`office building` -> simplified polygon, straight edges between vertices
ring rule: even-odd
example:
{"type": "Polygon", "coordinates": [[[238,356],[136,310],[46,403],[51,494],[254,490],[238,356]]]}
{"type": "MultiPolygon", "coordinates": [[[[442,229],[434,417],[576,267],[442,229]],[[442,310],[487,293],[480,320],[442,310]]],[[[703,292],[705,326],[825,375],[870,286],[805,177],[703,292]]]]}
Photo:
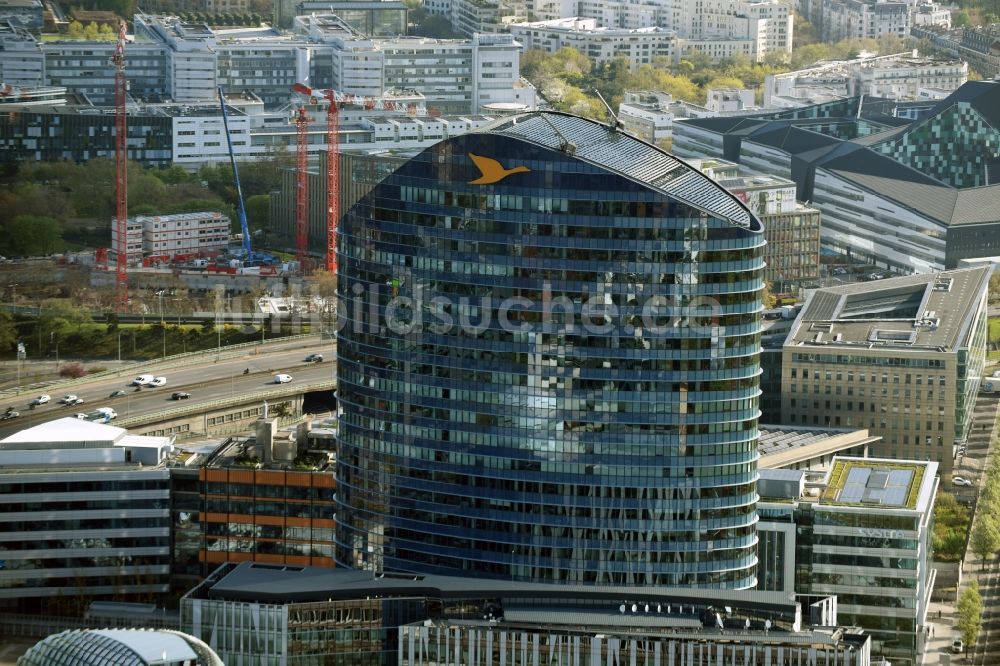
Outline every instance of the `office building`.
{"type": "Polygon", "coordinates": [[[938,483],[936,463],[870,458],[836,457],[830,470],[821,475],[803,471],[762,469],[759,486],[761,589],[836,597],[839,622],[860,626],[872,636],[872,653],[896,665],[916,666],[923,661],[927,636],[927,612],[935,576],[931,563],[933,509],[938,483]]]}
{"type": "Polygon", "coordinates": [[[780,176],[796,182],[798,200],[809,202],[822,212],[822,247],[855,262],[869,262],[898,273],[937,271],[955,267],[961,259],[996,255],[1000,250],[1000,210],[994,205],[1000,194],[1000,135],[995,128],[1000,101],[1000,82],[968,82],[915,120],[879,113],[869,115],[869,104],[859,98],[745,118],[706,118],[674,122],[674,150],[683,157],[714,157],[736,161],[751,174],[780,176]]]}
{"type": "Polygon", "coordinates": [[[407,34],[408,10],[406,4],[398,0],[336,0],[332,1],[316,0],[305,0],[294,4],[296,15],[306,16],[314,14],[333,15],[343,21],[360,34],[367,37],[391,37],[407,34]]]}
{"type": "Polygon", "coordinates": [[[0,24],[30,31],[36,34],[41,31],[44,22],[43,17],[43,4],[41,0],[0,0],[0,24]]]}
{"type": "Polygon", "coordinates": [[[298,565],[333,566],[334,529],[335,517],[334,498],[336,482],[333,474],[332,451],[307,448],[306,425],[293,433],[279,433],[272,418],[258,424],[256,438],[231,438],[218,447],[205,461],[198,472],[203,512],[200,517],[202,536],[199,560],[206,575],[221,563],[249,561],[280,565],[298,565]]]}
{"type": "Polygon", "coordinates": [[[956,447],[966,441],[972,421],[974,400],[984,371],[987,334],[987,293],[990,270],[985,266],[820,289],[810,295],[783,345],[782,374],[783,423],[868,429],[883,438],[873,449],[873,456],[937,461],[943,474],[950,474],[956,447]]]}
{"type": "Polygon", "coordinates": [[[456,662],[478,666],[555,663],[721,663],[752,663],[762,666],[807,663],[823,666],[870,666],[870,638],[859,629],[838,627],[835,600],[772,592],[743,592],[643,587],[603,587],[528,583],[430,575],[404,576],[366,572],[244,563],[224,565],[181,600],[181,629],[204,640],[229,664],[254,663],[268,666],[287,663],[431,665],[456,662]]]}
{"type": "Polygon", "coordinates": [[[338,398],[343,411],[338,438],[338,564],[354,568],[473,574],[496,578],[573,583],[666,585],[745,589],[755,585],[755,497],[760,319],[764,241],[760,222],[741,202],[703,174],[658,149],[593,121],[556,113],[518,115],[427,148],[382,181],[343,216],[339,230],[339,295],[354,321],[338,334],[338,398]],[[411,321],[407,311],[384,308],[393,303],[435,303],[433,315],[411,321]]]}
{"type": "Polygon", "coordinates": [[[766,263],[765,278],[771,286],[772,292],[777,295],[796,294],[799,288],[815,285],[819,278],[821,226],[821,215],[818,209],[797,202],[795,183],[789,180],[772,176],[734,176],[716,178],[719,183],[747,205],[763,223],[767,246],[765,252],[766,263]]]}
{"type": "MultiPolygon", "coordinates": [[[[111,59],[116,46],[116,42],[67,40],[42,42],[39,46],[44,59],[44,84],[50,86],[61,86],[85,97],[92,105],[114,105],[114,84],[115,68],[111,59]]],[[[162,44],[139,41],[126,47],[126,66],[129,94],[136,99],[148,98],[155,99],[174,97],[180,101],[182,97],[177,95],[177,78],[169,75],[170,53],[162,44]]]]}
{"type": "Polygon", "coordinates": [[[0,83],[21,88],[37,88],[44,84],[44,61],[38,40],[26,28],[16,27],[10,23],[0,20],[0,83]]]}
{"type": "Polygon", "coordinates": [[[117,629],[75,629],[48,636],[37,643],[18,659],[17,666],[107,666],[111,664],[127,666],[225,666],[223,662],[215,652],[200,640],[181,632],[165,630],[117,629]]]}
{"type": "Polygon", "coordinates": [[[78,610],[92,598],[153,599],[167,591],[170,562],[169,473],[166,463],[173,447],[172,438],[131,435],[124,429],[69,417],[37,425],[0,440],[0,547],[4,564],[0,574],[0,598],[19,611],[78,610]]]}
{"type": "Polygon", "coordinates": [[[679,54],[676,32],[653,26],[633,29],[600,27],[596,19],[572,17],[563,19],[510,24],[510,34],[527,49],[539,49],[553,54],[563,48],[570,47],[587,56],[595,66],[602,66],[619,57],[626,58],[633,69],[653,63],[657,58],[673,63],[679,54]]]}
{"type": "Polygon", "coordinates": [[[673,113],[669,110],[674,98],[669,93],[654,91],[631,91],[625,93],[618,109],[618,119],[622,124],[622,129],[647,142],[668,150],[672,140],[673,113]]]}
{"type": "Polygon", "coordinates": [[[868,457],[868,450],[881,439],[872,435],[865,429],[853,430],[842,428],[825,428],[798,426],[769,425],[761,423],[759,448],[760,454],[759,469],[764,470],[788,469],[810,471],[829,471],[837,456],[868,457]]]}

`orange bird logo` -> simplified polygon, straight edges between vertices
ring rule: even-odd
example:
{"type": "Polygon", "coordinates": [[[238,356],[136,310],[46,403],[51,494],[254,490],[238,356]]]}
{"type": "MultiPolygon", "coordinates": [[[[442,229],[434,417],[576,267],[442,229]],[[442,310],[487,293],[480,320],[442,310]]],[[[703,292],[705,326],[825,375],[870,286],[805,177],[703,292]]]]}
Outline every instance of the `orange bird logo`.
{"type": "Polygon", "coordinates": [[[525,166],[519,166],[509,169],[505,169],[500,162],[494,159],[469,153],[469,157],[482,174],[479,178],[469,181],[469,184],[483,185],[496,183],[513,174],[517,173],[530,172],[529,168],[525,166]]]}

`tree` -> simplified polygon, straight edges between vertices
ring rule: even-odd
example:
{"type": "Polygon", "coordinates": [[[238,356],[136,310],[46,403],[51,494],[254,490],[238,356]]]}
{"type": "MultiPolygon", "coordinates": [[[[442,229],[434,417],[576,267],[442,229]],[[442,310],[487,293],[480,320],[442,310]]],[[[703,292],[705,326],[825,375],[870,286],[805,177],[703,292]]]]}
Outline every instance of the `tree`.
{"type": "Polygon", "coordinates": [[[92,323],[92,318],[88,312],[65,301],[52,300],[43,302],[39,322],[39,327],[42,332],[50,333],[54,332],[58,335],[63,335],[77,329],[82,325],[92,323]]]}
{"type": "Polygon", "coordinates": [[[967,649],[974,645],[981,630],[983,605],[977,581],[973,580],[961,595],[958,602],[958,627],[967,649]]]}
{"type": "Polygon", "coordinates": [[[84,26],[79,22],[75,20],[71,20],[67,28],[67,38],[74,40],[79,40],[84,39],[84,26]]]}
{"type": "Polygon", "coordinates": [[[52,217],[28,215],[18,215],[8,225],[8,236],[7,241],[12,250],[18,254],[25,255],[48,255],[61,248],[62,229],[59,223],[52,217]]]}
{"type": "Polygon", "coordinates": [[[249,226],[253,230],[261,229],[266,230],[270,230],[270,195],[264,194],[259,194],[247,198],[245,202],[245,208],[249,226]]]}
{"type": "Polygon", "coordinates": [[[958,11],[952,14],[952,26],[956,28],[969,26],[971,22],[969,15],[966,11],[958,11]]]}
{"type": "Polygon", "coordinates": [[[762,301],[764,309],[771,309],[775,307],[777,303],[777,299],[772,292],[772,286],[769,281],[765,281],[764,287],[762,293],[762,301]]]}
{"type": "Polygon", "coordinates": [[[83,35],[84,39],[89,40],[97,40],[99,36],[99,28],[95,22],[89,22],[85,27],[83,31],[83,35]]]}
{"type": "Polygon", "coordinates": [[[87,374],[83,365],[78,362],[70,362],[62,365],[59,370],[59,375],[60,377],[77,379],[87,374]]]}
{"type": "Polygon", "coordinates": [[[982,559],[985,568],[987,559],[993,556],[1000,547],[1000,528],[997,524],[997,519],[994,514],[989,514],[979,511],[973,527],[971,541],[972,550],[982,559]]]}
{"type": "Polygon", "coordinates": [[[6,351],[12,348],[18,339],[18,334],[11,315],[5,311],[0,311],[0,351],[6,351]]]}

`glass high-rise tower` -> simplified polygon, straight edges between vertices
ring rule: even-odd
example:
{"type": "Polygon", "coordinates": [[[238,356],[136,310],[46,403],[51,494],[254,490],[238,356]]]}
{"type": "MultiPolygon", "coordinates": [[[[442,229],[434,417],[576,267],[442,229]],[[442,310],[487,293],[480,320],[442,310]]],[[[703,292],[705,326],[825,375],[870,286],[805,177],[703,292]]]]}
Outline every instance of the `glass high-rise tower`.
{"type": "Polygon", "coordinates": [[[760,331],[764,239],[761,224],[734,196],[675,157],[607,126],[568,115],[541,112],[516,116],[426,149],[382,181],[342,219],[339,241],[338,395],[342,411],[338,441],[337,561],[342,566],[554,582],[750,588],[756,584],[756,504],[760,331]]]}

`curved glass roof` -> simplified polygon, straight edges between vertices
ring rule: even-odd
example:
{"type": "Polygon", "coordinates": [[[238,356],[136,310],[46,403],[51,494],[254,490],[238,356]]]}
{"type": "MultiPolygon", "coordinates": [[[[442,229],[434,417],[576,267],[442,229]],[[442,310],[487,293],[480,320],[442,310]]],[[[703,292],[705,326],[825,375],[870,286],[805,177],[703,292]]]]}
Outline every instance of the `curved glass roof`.
{"type": "Polygon", "coordinates": [[[734,196],[714,181],[683,161],[654,146],[606,125],[580,117],[556,112],[533,112],[509,117],[481,128],[476,132],[500,134],[516,137],[540,146],[568,153],[581,160],[609,170],[661,192],[675,199],[754,233],[763,233],[763,227],[759,219],[734,196]]]}

